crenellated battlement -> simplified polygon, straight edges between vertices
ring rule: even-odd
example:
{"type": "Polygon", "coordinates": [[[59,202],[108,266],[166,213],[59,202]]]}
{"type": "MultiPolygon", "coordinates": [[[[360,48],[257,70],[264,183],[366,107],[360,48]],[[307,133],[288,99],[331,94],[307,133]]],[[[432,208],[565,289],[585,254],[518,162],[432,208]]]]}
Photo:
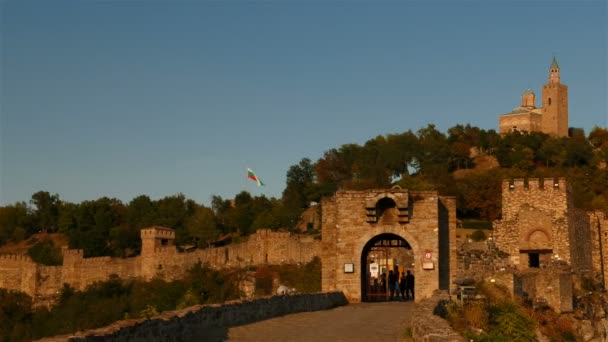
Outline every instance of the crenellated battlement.
{"type": "Polygon", "coordinates": [[[0,262],[26,262],[33,263],[33,260],[27,255],[4,254],[3,254],[1,255],[0,256],[0,262]]]}
{"type": "Polygon", "coordinates": [[[81,258],[85,257],[82,249],[70,249],[64,248],[62,251],[64,257],[69,256],[81,258]]]}
{"type": "Polygon", "coordinates": [[[142,240],[145,239],[157,238],[164,239],[175,239],[175,231],[172,229],[160,226],[154,226],[147,228],[141,229],[140,233],[142,240]]]}
{"type": "Polygon", "coordinates": [[[568,191],[566,179],[562,177],[558,177],[554,178],[527,178],[529,179],[520,178],[509,180],[504,180],[502,184],[503,192],[512,191],[559,191],[564,193],[568,191]]]}
{"type": "Polygon", "coordinates": [[[175,247],[176,246],[168,246],[164,247],[163,246],[159,247],[155,247],[154,249],[154,253],[157,254],[178,253],[175,247]]]}
{"type": "Polygon", "coordinates": [[[288,232],[276,232],[269,229],[260,229],[256,231],[256,233],[251,237],[256,237],[274,239],[283,239],[288,238],[292,236],[292,234],[288,232]]]}
{"type": "Polygon", "coordinates": [[[84,258],[83,261],[83,266],[85,266],[88,264],[95,265],[109,263],[112,259],[111,257],[107,256],[99,256],[101,257],[96,257],[84,258]]]}

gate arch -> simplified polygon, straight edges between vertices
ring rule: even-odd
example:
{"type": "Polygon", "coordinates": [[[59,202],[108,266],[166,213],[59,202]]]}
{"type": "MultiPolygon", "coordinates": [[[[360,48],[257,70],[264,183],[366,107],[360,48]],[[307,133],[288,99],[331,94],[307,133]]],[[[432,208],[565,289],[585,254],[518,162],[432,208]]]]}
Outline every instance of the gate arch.
{"type": "Polygon", "coordinates": [[[384,301],[389,299],[389,293],[386,287],[386,279],[384,279],[391,269],[401,275],[407,270],[413,269],[415,265],[413,251],[407,240],[400,236],[392,233],[383,233],[373,237],[365,245],[362,250],[360,263],[361,267],[361,301],[365,302],[370,301],[384,301]],[[376,272],[372,271],[371,266],[377,266],[376,272]]]}

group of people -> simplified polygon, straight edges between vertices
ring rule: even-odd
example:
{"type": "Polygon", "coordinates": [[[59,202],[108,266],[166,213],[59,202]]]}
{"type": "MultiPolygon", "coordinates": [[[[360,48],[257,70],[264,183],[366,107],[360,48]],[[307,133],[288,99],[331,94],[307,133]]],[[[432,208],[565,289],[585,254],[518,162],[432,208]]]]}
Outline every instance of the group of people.
{"type": "Polygon", "coordinates": [[[379,285],[379,290],[385,293],[388,284],[389,296],[389,300],[392,301],[399,298],[399,294],[401,295],[401,299],[405,301],[414,299],[415,276],[408,270],[399,277],[399,272],[397,271],[390,270],[387,278],[384,272],[380,278],[380,284],[377,284],[376,279],[374,281],[374,292],[378,289],[377,285],[379,285]]]}
{"type": "Polygon", "coordinates": [[[414,288],[415,278],[413,274],[407,269],[406,274],[402,274],[400,279],[398,278],[400,273],[389,270],[388,281],[390,297],[390,300],[394,300],[394,299],[399,297],[399,292],[403,300],[414,300],[414,288]]]}

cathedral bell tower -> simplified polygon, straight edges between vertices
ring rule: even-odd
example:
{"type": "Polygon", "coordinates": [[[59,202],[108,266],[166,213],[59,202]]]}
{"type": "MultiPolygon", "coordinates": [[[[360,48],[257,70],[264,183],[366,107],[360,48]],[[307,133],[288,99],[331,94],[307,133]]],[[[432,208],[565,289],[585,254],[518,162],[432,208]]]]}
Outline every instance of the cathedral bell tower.
{"type": "Polygon", "coordinates": [[[548,83],[543,86],[542,93],[542,132],[555,136],[564,137],[568,137],[568,87],[560,82],[560,69],[555,56],[549,68],[549,78],[548,83]]]}

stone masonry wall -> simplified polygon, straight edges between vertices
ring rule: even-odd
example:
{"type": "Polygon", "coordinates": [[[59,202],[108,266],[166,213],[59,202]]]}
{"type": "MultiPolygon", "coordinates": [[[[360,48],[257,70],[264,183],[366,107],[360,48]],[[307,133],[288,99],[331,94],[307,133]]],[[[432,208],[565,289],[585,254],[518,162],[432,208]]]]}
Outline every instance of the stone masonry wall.
{"type": "Polygon", "coordinates": [[[530,299],[534,301],[539,299],[546,300],[546,304],[553,308],[557,313],[566,312],[572,312],[573,308],[572,302],[573,290],[573,279],[571,273],[562,271],[558,269],[529,269],[516,274],[516,281],[518,285],[516,289],[516,294],[520,296],[526,295],[530,299]]]}
{"type": "Polygon", "coordinates": [[[421,342],[465,342],[464,338],[454,331],[446,320],[438,316],[433,313],[435,308],[441,300],[450,300],[450,296],[444,291],[435,291],[433,295],[417,303],[412,314],[412,337],[414,341],[421,342]]]}
{"type": "Polygon", "coordinates": [[[591,238],[591,266],[594,278],[603,280],[604,284],[608,284],[608,273],[605,268],[608,267],[608,216],[606,213],[599,211],[594,211],[592,212],[587,212],[579,216],[582,219],[576,223],[579,225],[589,226],[588,227],[591,238]]]}
{"type": "Polygon", "coordinates": [[[323,198],[322,203],[323,212],[322,215],[322,247],[321,252],[323,263],[321,264],[334,265],[331,267],[326,267],[322,266],[322,287],[323,291],[336,291],[337,286],[336,274],[341,270],[336,269],[338,253],[334,250],[337,243],[337,238],[338,226],[337,222],[338,218],[337,201],[337,197],[330,197],[328,198],[323,198]]]}
{"type": "Polygon", "coordinates": [[[572,255],[571,260],[572,267],[575,272],[590,275],[600,273],[599,258],[600,253],[599,246],[599,234],[596,226],[592,220],[590,213],[579,209],[571,209],[569,219],[572,227],[571,234],[572,255]]]}
{"type": "Polygon", "coordinates": [[[510,259],[508,254],[501,251],[497,248],[493,240],[490,239],[482,242],[463,243],[457,253],[457,274],[460,282],[467,280],[481,281],[493,276],[499,272],[513,272],[515,268],[510,259]]]}
{"type": "Polygon", "coordinates": [[[85,341],[126,341],[130,342],[179,341],[219,341],[224,339],[228,327],[247,324],[283,315],[301,312],[324,310],[348,304],[347,300],[341,292],[306,294],[291,296],[279,296],[250,300],[236,301],[219,305],[200,305],[177,311],[167,312],[150,319],[143,319],[120,321],[103,328],[38,340],[42,342],[85,341]]]}
{"type": "MultiPolygon", "coordinates": [[[[439,288],[439,262],[440,206],[444,204],[446,212],[441,216],[446,222],[446,232],[455,231],[455,202],[446,197],[441,203],[437,192],[429,191],[408,192],[407,190],[395,189],[384,190],[352,191],[338,191],[334,197],[324,199],[322,203],[323,213],[322,233],[323,237],[322,258],[322,291],[342,290],[350,302],[360,302],[362,294],[362,278],[361,261],[364,248],[369,241],[382,234],[394,234],[406,240],[412,248],[414,259],[413,272],[416,278],[416,300],[430,296],[434,290],[439,288]],[[377,222],[369,222],[368,209],[373,208],[380,199],[390,198],[400,207],[408,210],[406,222],[399,222],[389,215],[388,219],[381,216],[377,222]],[[344,272],[344,264],[354,264],[354,272],[349,273],[344,272]],[[433,263],[433,269],[423,269],[423,263],[433,263]],[[430,255],[429,259],[425,259],[425,254],[430,255]]],[[[446,254],[454,253],[445,264],[446,269],[440,271],[449,273],[450,260],[455,260],[455,249],[447,247],[446,254]]],[[[450,234],[455,238],[455,232],[450,234]]]]}
{"type": "Polygon", "coordinates": [[[169,280],[183,277],[188,269],[198,262],[207,263],[214,268],[237,267],[264,264],[276,264],[305,263],[320,255],[321,242],[309,236],[298,236],[267,230],[260,230],[243,243],[221,247],[198,250],[190,253],[179,253],[174,246],[164,246],[156,247],[150,243],[143,243],[142,255],[134,258],[118,258],[104,257],[84,258],[81,250],[63,250],[63,265],[52,267],[36,264],[28,256],[0,255],[0,287],[24,292],[35,298],[56,295],[64,283],[81,290],[94,282],[107,280],[112,274],[124,279],[135,278],[151,279],[156,276],[169,280]]]}
{"type": "Polygon", "coordinates": [[[0,258],[0,287],[4,288],[17,290],[25,292],[31,295],[36,293],[37,289],[36,285],[37,283],[37,273],[38,265],[32,261],[29,256],[15,255],[2,255],[0,258]]]}
{"type": "Polygon", "coordinates": [[[508,181],[504,181],[502,187],[502,220],[494,222],[494,239],[498,248],[511,255],[513,264],[527,266],[527,254],[519,251],[534,250],[551,251],[551,256],[571,263],[570,229],[568,212],[571,204],[568,199],[568,191],[566,182],[564,178],[559,178],[555,184],[553,179],[542,180],[536,179],[515,179],[512,184],[508,181]]]}

